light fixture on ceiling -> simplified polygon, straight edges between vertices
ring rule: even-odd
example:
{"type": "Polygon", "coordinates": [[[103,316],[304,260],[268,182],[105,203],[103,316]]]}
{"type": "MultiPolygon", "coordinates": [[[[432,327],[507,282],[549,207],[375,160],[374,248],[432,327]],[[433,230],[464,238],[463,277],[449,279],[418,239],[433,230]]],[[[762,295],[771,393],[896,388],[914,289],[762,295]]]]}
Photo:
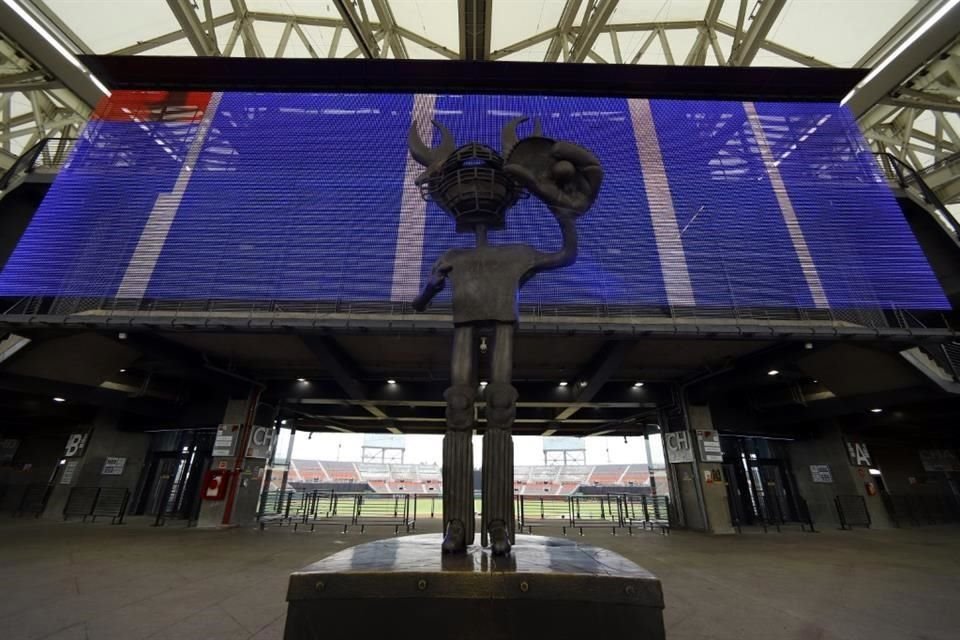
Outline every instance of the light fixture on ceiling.
{"type": "Polygon", "coordinates": [[[635,388],[640,388],[644,386],[644,382],[640,381],[638,381],[633,384],[634,389],[635,388]]]}
{"type": "Polygon", "coordinates": [[[485,380],[481,380],[479,384],[480,384],[481,387],[486,387],[488,384],[489,383],[485,380]]]}
{"type": "Polygon", "coordinates": [[[125,373],[126,371],[126,369],[124,368],[122,368],[120,369],[119,370],[120,373],[125,373]]]}
{"type": "Polygon", "coordinates": [[[287,424],[287,420],[285,419],[284,419],[280,421],[281,426],[282,425],[286,425],[287,424]]]}
{"type": "Polygon", "coordinates": [[[779,375],[780,372],[779,371],[775,369],[772,369],[767,372],[768,377],[769,376],[774,376],[779,375]]]}
{"type": "Polygon", "coordinates": [[[564,380],[560,380],[559,385],[560,387],[564,387],[568,386],[568,382],[564,380]]]}
{"type": "Polygon", "coordinates": [[[53,397],[53,401],[60,403],[62,403],[66,401],[66,399],[61,397],[53,397]]]}
{"type": "Polygon", "coordinates": [[[588,381],[584,380],[579,382],[579,386],[581,387],[585,387],[588,385],[588,381]]]}
{"type": "Polygon", "coordinates": [[[45,40],[62,56],[85,75],[102,93],[108,97],[112,95],[109,89],[91,72],[85,67],[75,55],[71,52],[27,11],[14,0],[2,0],[6,5],[17,14],[38,34],[45,40]]]}
{"type": "Polygon", "coordinates": [[[895,49],[880,62],[858,83],[852,88],[840,102],[841,106],[845,105],[855,94],[874,78],[893,61],[917,41],[945,15],[957,5],[960,0],[949,0],[942,7],[933,14],[895,49]]]}
{"type": "Polygon", "coordinates": [[[872,413],[880,413],[884,410],[881,408],[871,408],[870,411],[872,413]]]}
{"type": "Polygon", "coordinates": [[[387,382],[387,384],[393,385],[397,384],[397,381],[394,379],[388,379],[387,382]]]}
{"type": "Polygon", "coordinates": [[[302,383],[306,383],[307,381],[306,379],[301,377],[297,379],[297,382],[302,383]]]}

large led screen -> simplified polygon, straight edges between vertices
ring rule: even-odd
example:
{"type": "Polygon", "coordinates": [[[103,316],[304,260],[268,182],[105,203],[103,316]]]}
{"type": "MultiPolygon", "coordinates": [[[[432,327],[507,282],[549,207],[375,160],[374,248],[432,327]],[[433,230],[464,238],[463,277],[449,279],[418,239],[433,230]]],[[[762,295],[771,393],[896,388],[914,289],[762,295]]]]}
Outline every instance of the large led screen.
{"type": "MultiPolygon", "coordinates": [[[[451,129],[459,144],[475,141],[499,149],[501,127],[517,115],[541,119],[545,136],[575,142],[595,152],[606,174],[596,205],[578,221],[580,252],[575,266],[537,276],[521,290],[522,304],[560,305],[839,308],[950,308],[848,110],[835,104],[548,96],[217,92],[179,93],[122,91],[99,107],[0,276],[0,296],[92,296],[131,299],[220,299],[361,302],[409,301],[416,295],[436,258],[446,249],[473,243],[436,204],[425,202],[412,182],[423,169],[408,156],[407,132],[414,121],[427,142],[440,138],[429,122],[433,117],[451,129]]],[[[490,234],[492,243],[523,242],[548,252],[560,247],[558,225],[544,205],[528,197],[509,210],[506,230],[490,234]]],[[[530,122],[520,126],[520,136],[531,134],[530,122]]]]}

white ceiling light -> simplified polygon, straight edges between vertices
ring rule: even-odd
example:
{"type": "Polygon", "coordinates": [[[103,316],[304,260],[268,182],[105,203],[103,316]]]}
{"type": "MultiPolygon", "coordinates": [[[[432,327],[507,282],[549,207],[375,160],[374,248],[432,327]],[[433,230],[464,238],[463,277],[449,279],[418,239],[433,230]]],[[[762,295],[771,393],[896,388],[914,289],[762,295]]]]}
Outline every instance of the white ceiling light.
{"type": "Polygon", "coordinates": [[[388,379],[387,382],[388,384],[393,385],[397,383],[398,382],[394,379],[388,379]]]}
{"type": "Polygon", "coordinates": [[[960,0],[949,0],[937,11],[933,14],[917,29],[870,71],[866,77],[862,80],[841,100],[840,104],[844,105],[865,85],[873,79],[894,60],[918,40],[945,15],[958,4],[960,0]]]}
{"type": "Polygon", "coordinates": [[[563,380],[559,382],[559,386],[561,387],[565,387],[568,386],[568,382],[564,380],[563,380]]]}
{"type": "Polygon", "coordinates": [[[53,397],[53,401],[60,403],[67,401],[64,399],[66,398],[59,397],[53,397]]]}
{"type": "Polygon", "coordinates": [[[772,376],[780,375],[779,374],[780,372],[779,371],[775,369],[772,369],[767,372],[767,375],[772,376]]]}
{"type": "Polygon", "coordinates": [[[301,383],[305,383],[308,381],[304,378],[299,378],[298,377],[297,382],[301,383]]]}
{"type": "Polygon", "coordinates": [[[488,382],[484,380],[480,381],[480,386],[482,387],[486,387],[488,384],[488,382]]]}
{"type": "Polygon", "coordinates": [[[880,413],[884,410],[881,408],[873,408],[869,410],[873,413],[880,413]]]}
{"type": "Polygon", "coordinates": [[[35,31],[69,62],[83,73],[102,93],[108,97],[112,95],[110,90],[93,74],[88,70],[84,66],[75,55],[71,52],[27,11],[14,0],[2,0],[6,5],[17,14],[35,31]]]}
{"type": "Polygon", "coordinates": [[[638,381],[633,384],[634,389],[635,388],[639,388],[644,386],[644,382],[638,381]]]}

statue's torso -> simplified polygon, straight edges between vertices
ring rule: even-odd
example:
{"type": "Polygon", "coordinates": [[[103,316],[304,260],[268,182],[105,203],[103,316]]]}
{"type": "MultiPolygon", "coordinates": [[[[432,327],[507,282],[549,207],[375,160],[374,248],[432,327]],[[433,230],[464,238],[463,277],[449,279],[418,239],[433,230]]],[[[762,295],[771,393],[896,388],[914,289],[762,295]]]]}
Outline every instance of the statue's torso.
{"type": "Polygon", "coordinates": [[[535,266],[537,253],[535,249],[523,244],[500,245],[464,249],[453,249],[444,254],[444,259],[453,267],[448,275],[453,289],[453,312],[455,324],[478,322],[516,322],[518,318],[518,292],[524,278],[535,266]]]}

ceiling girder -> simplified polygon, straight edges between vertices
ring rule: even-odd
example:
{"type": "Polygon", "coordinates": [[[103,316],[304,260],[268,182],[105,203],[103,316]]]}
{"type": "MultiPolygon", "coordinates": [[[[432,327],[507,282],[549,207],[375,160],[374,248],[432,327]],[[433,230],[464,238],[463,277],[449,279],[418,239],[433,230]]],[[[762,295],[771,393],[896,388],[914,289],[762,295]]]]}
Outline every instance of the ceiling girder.
{"type": "Polygon", "coordinates": [[[704,18],[705,26],[698,30],[698,35],[684,63],[686,65],[704,65],[706,60],[707,48],[710,44],[710,32],[714,27],[718,19],[725,0],[710,0],[704,18]]]}
{"type": "Polygon", "coordinates": [[[748,66],[753,60],[770,30],[786,4],[786,0],[758,0],[752,20],[739,46],[735,47],[727,63],[731,66],[748,66]]]}
{"type": "Polygon", "coordinates": [[[300,338],[319,361],[324,371],[330,374],[351,400],[359,402],[374,417],[384,419],[389,417],[384,411],[369,401],[369,394],[365,384],[359,380],[355,374],[356,366],[348,361],[346,356],[329,340],[321,336],[305,335],[300,338]]]}
{"type": "MultiPolygon", "coordinates": [[[[759,44],[760,49],[773,53],[790,60],[809,67],[816,67],[829,68],[833,66],[816,58],[769,40],[764,39],[759,44]]],[[[732,37],[736,36],[737,31],[736,27],[718,20],[713,26],[716,32],[732,37]]]]}
{"type": "Polygon", "coordinates": [[[545,62],[558,62],[562,50],[566,50],[566,39],[572,28],[576,16],[582,3],[582,0],[567,0],[562,11],[558,24],[555,30],[551,30],[551,41],[544,59],[545,62]]]}
{"type": "Polygon", "coordinates": [[[374,28],[366,18],[364,6],[362,0],[355,4],[350,0],[333,0],[336,7],[343,21],[355,40],[360,51],[366,58],[372,59],[381,57],[378,41],[374,34],[374,28]]]}
{"type": "Polygon", "coordinates": [[[387,33],[387,44],[392,51],[396,59],[409,59],[409,55],[403,40],[397,30],[398,26],[390,4],[385,0],[371,0],[376,14],[379,19],[381,24],[387,33]]]}
{"type": "MultiPolygon", "coordinates": [[[[490,54],[492,5],[494,0],[459,0],[459,37],[461,58],[465,60],[476,61],[489,59],[490,54]]],[[[502,6],[506,8],[506,2],[502,6]]]]}
{"type": "Polygon", "coordinates": [[[593,45],[618,4],[618,0],[591,0],[584,14],[582,28],[574,41],[570,61],[576,63],[583,62],[592,51],[593,45]]]}
{"type": "MultiPolygon", "coordinates": [[[[860,84],[848,101],[848,106],[857,117],[863,116],[872,106],[885,97],[896,93],[898,89],[905,84],[915,90],[922,90],[938,80],[944,74],[949,74],[954,63],[949,54],[944,54],[945,49],[956,43],[957,35],[956,25],[960,23],[960,3],[951,8],[919,38],[866,81],[860,84]],[[911,82],[912,77],[924,68],[926,72],[911,82]]],[[[866,127],[886,118],[878,113],[872,113],[861,123],[866,127]]],[[[916,30],[920,25],[915,25],[911,32],[916,30]]]]}
{"type": "MultiPolygon", "coordinates": [[[[7,4],[0,2],[0,23],[5,37],[15,43],[18,50],[38,66],[60,81],[87,108],[93,108],[104,95],[88,74],[76,66],[60,52],[7,4]]],[[[12,61],[24,71],[33,70],[30,64],[24,60],[17,61],[17,56],[10,53],[10,46],[5,42],[0,41],[0,55],[12,61]]]]}
{"type": "Polygon", "coordinates": [[[576,382],[578,389],[575,402],[556,415],[555,420],[562,421],[569,419],[587,403],[589,403],[609,380],[613,374],[620,369],[627,353],[634,343],[630,341],[612,341],[603,345],[585,371],[579,374],[576,382]]]}
{"type": "Polygon", "coordinates": [[[231,0],[231,4],[240,26],[240,36],[244,45],[244,52],[246,57],[256,57],[261,58],[265,57],[264,52],[260,43],[253,25],[253,20],[247,7],[245,0],[231,0]]]}
{"type": "Polygon", "coordinates": [[[185,37],[199,56],[214,56],[219,55],[219,51],[212,39],[201,22],[190,0],[167,0],[167,4],[180,25],[185,37]]]}
{"type": "MultiPolygon", "coordinates": [[[[136,55],[186,38],[186,34],[182,30],[178,30],[157,36],[111,52],[111,55],[136,55]]],[[[237,15],[231,12],[211,19],[214,27],[217,27],[236,22],[237,15]]],[[[211,30],[210,33],[216,33],[211,30]]]]}

